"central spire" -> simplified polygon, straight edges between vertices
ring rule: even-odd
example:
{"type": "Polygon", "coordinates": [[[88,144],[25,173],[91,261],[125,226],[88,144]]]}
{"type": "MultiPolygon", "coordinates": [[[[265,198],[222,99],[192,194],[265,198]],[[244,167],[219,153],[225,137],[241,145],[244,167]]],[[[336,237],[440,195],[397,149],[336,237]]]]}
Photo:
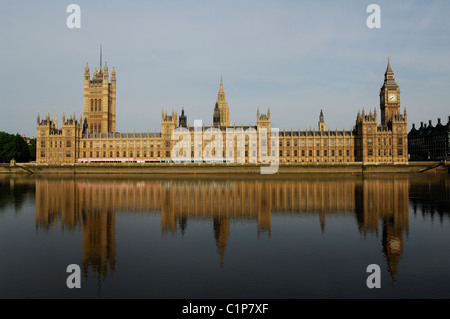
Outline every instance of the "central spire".
{"type": "Polygon", "coordinates": [[[218,91],[216,106],[215,107],[215,108],[219,109],[214,111],[216,115],[214,116],[216,119],[216,123],[217,121],[217,116],[219,116],[219,125],[223,127],[225,127],[229,126],[229,110],[223,86],[223,78],[221,74],[219,93],[218,91]]]}
{"type": "Polygon", "coordinates": [[[224,92],[223,85],[223,79],[221,74],[220,87],[219,92],[224,92]]]}

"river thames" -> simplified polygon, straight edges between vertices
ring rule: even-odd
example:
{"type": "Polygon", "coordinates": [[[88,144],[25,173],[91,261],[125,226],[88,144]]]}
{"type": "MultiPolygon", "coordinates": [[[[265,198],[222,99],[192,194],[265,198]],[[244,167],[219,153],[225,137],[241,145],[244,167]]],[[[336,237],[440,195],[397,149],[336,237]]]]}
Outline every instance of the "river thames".
{"type": "Polygon", "coordinates": [[[450,298],[450,179],[448,175],[416,174],[355,176],[351,174],[336,176],[318,174],[259,177],[166,177],[134,176],[48,177],[0,176],[0,298],[150,298],[154,299],[219,298],[321,299],[348,298],[450,298]],[[69,289],[66,283],[68,276],[67,267],[72,264],[79,265],[81,272],[81,288],[69,289]],[[371,274],[366,268],[373,263],[380,267],[380,288],[368,288],[367,279],[371,274]]]}

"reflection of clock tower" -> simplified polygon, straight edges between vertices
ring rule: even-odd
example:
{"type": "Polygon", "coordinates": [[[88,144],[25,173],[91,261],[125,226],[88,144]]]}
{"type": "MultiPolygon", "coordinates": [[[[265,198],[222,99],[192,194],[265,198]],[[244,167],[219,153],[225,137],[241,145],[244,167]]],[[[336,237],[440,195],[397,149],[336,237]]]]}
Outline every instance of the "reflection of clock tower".
{"type": "Polygon", "coordinates": [[[380,98],[381,120],[381,126],[387,126],[390,121],[394,115],[398,115],[400,112],[400,91],[398,86],[395,81],[394,74],[391,68],[389,58],[388,59],[388,63],[385,75],[384,83],[380,91],[380,98]]]}

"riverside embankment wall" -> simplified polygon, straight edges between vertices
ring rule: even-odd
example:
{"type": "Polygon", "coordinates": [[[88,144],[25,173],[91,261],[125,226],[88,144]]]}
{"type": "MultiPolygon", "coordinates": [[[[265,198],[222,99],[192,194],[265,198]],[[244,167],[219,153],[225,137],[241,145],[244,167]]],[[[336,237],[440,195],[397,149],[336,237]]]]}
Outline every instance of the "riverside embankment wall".
{"type": "MultiPolygon", "coordinates": [[[[55,165],[46,165],[31,163],[19,163],[16,165],[4,164],[0,164],[0,174],[25,174],[48,175],[64,175],[79,174],[84,175],[88,174],[101,175],[145,174],[166,175],[207,175],[224,174],[228,175],[245,174],[261,174],[261,166],[249,164],[221,164],[189,163],[185,164],[165,163],[146,163],[106,163],[96,164],[92,163],[55,165]]],[[[276,174],[340,174],[397,173],[418,173],[439,164],[438,162],[411,162],[408,164],[394,164],[364,165],[360,163],[340,164],[280,164],[276,174]]],[[[445,165],[429,170],[428,173],[449,173],[450,164],[446,163],[445,165]]]]}

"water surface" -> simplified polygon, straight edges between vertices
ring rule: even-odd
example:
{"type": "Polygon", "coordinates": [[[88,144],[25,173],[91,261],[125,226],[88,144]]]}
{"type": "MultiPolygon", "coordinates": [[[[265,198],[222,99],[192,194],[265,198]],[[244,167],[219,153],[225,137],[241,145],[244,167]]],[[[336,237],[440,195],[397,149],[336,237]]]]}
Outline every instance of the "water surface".
{"type": "Polygon", "coordinates": [[[341,298],[450,298],[450,181],[448,176],[420,175],[404,176],[321,176],[301,175],[288,177],[164,178],[139,176],[117,177],[18,177],[0,176],[0,298],[341,298]],[[82,289],[69,289],[66,284],[68,264],[80,265],[82,273],[82,289]],[[381,268],[381,289],[368,289],[366,267],[375,263],[381,268]]]}

